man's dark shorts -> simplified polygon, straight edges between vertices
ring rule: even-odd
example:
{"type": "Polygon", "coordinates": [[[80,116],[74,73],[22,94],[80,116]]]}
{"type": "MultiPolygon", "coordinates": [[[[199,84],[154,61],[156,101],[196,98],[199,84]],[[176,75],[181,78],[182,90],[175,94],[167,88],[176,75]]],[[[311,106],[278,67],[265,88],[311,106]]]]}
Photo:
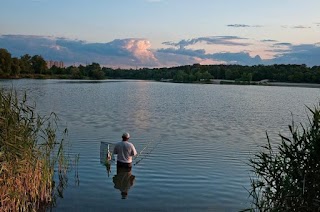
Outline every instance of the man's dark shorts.
{"type": "Polygon", "coordinates": [[[130,172],[132,168],[132,163],[125,163],[118,161],[117,162],[117,168],[118,170],[121,169],[121,171],[126,171],[130,172]]]}

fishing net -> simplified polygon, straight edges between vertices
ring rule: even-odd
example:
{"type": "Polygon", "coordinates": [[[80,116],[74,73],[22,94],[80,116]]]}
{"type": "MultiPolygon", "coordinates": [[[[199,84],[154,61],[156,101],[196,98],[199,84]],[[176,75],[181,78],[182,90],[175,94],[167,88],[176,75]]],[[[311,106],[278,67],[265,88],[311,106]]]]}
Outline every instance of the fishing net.
{"type": "Polygon", "coordinates": [[[100,147],[100,163],[105,164],[108,162],[108,154],[110,155],[109,159],[111,159],[111,161],[115,161],[115,157],[114,156],[112,153],[115,145],[114,143],[105,142],[101,142],[100,147]]]}

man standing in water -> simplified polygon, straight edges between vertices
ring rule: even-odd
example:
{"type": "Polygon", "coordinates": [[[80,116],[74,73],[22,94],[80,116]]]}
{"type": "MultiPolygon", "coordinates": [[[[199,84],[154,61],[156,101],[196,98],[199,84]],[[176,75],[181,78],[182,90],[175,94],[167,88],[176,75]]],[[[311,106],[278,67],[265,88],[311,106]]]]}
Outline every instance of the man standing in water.
{"type": "Polygon", "coordinates": [[[124,133],[122,136],[122,141],[117,143],[114,148],[113,153],[113,154],[117,154],[117,171],[121,169],[122,170],[131,171],[132,165],[132,157],[137,155],[137,152],[133,144],[128,141],[130,137],[130,134],[128,133],[124,133]]]}

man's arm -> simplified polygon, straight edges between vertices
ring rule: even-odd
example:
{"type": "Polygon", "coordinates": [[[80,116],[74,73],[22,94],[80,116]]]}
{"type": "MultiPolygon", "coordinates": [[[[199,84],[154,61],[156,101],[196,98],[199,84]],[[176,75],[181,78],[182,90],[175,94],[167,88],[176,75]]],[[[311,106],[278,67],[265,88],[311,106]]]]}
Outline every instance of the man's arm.
{"type": "Polygon", "coordinates": [[[136,156],[137,154],[137,152],[133,144],[132,147],[132,156],[136,156]]]}

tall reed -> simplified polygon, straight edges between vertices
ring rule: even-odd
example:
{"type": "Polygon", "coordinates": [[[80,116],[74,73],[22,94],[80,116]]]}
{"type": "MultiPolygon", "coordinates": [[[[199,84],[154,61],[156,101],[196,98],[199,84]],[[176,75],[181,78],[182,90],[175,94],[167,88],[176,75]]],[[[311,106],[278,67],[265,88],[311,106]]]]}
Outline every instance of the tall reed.
{"type": "Polygon", "coordinates": [[[297,128],[293,122],[289,125],[290,135],[287,137],[280,134],[281,142],[275,149],[267,135],[267,143],[260,152],[259,152],[250,160],[250,164],[255,175],[251,180],[251,189],[250,194],[252,198],[252,207],[246,211],[320,211],[320,107],[315,107],[314,109],[308,108],[311,114],[308,118],[309,122],[306,126],[302,124],[297,128]]]}
{"type": "Polygon", "coordinates": [[[54,202],[55,186],[53,180],[55,168],[60,177],[66,177],[66,173],[68,165],[63,148],[65,139],[64,140],[65,131],[61,140],[57,141],[56,133],[57,129],[56,121],[57,117],[53,113],[48,116],[41,116],[36,114],[34,106],[29,105],[26,95],[19,101],[17,93],[12,90],[8,91],[0,90],[0,202],[0,211],[34,211],[45,210],[47,206],[54,202]]]}

